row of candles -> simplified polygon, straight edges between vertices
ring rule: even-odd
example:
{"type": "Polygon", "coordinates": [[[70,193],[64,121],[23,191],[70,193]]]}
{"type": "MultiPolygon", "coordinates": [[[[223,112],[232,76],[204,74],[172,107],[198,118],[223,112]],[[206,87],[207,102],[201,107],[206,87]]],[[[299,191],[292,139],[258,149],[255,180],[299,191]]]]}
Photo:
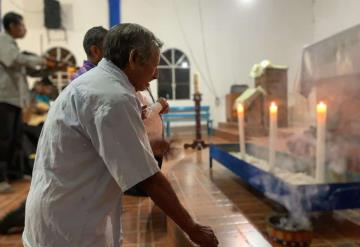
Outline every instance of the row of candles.
{"type": "MultiPolygon", "coordinates": [[[[325,182],[325,153],[326,121],[327,107],[325,103],[321,102],[316,106],[317,116],[317,123],[316,156],[316,160],[315,177],[317,182],[325,182]]],[[[277,138],[277,123],[278,107],[275,102],[271,102],[269,109],[269,155],[268,157],[269,171],[273,173],[276,161],[276,150],[275,150],[277,138]]],[[[245,113],[244,105],[239,103],[237,108],[238,116],[239,140],[240,152],[241,156],[244,160],[246,155],[245,138],[245,133],[244,129],[245,125],[244,117],[245,113]]]]}

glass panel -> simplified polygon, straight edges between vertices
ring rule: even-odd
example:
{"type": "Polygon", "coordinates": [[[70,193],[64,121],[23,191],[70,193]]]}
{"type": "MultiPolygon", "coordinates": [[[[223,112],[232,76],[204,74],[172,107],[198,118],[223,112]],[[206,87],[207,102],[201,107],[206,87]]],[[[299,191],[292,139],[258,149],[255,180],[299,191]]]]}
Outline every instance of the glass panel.
{"type": "Polygon", "coordinates": [[[162,68],[160,69],[159,69],[158,88],[158,95],[159,97],[163,97],[169,99],[173,99],[172,90],[171,83],[172,85],[172,69],[168,68],[162,68]]]}
{"type": "Polygon", "coordinates": [[[167,84],[171,85],[172,81],[172,76],[171,69],[169,68],[161,68],[157,70],[159,71],[158,83],[161,84],[167,84]]]}
{"type": "Polygon", "coordinates": [[[167,99],[173,99],[172,90],[172,89],[171,85],[167,84],[159,84],[158,87],[158,95],[159,97],[163,97],[167,99]]]}
{"type": "Polygon", "coordinates": [[[184,58],[183,57],[182,62],[187,62],[189,65],[190,67],[190,63],[187,57],[185,55],[184,58]]]}
{"type": "Polygon", "coordinates": [[[159,65],[168,65],[168,64],[162,56],[160,57],[160,61],[159,65]]]}
{"type": "Polygon", "coordinates": [[[167,51],[163,52],[163,56],[169,61],[171,62],[172,61],[171,57],[172,51],[172,49],[168,49],[170,50],[165,50],[167,51]]]}
{"type": "Polygon", "coordinates": [[[175,50],[175,65],[177,63],[179,59],[183,56],[183,53],[179,50],[175,49],[174,52],[175,50]]]}
{"type": "Polygon", "coordinates": [[[185,69],[190,67],[190,65],[189,61],[186,56],[182,56],[177,62],[176,66],[182,68],[184,68],[185,69]]]}
{"type": "Polygon", "coordinates": [[[175,69],[175,78],[176,84],[181,83],[189,83],[190,79],[190,73],[189,69],[186,69],[179,68],[175,69]]]}
{"type": "Polygon", "coordinates": [[[189,99],[190,94],[189,85],[176,85],[176,99],[189,99]]]}

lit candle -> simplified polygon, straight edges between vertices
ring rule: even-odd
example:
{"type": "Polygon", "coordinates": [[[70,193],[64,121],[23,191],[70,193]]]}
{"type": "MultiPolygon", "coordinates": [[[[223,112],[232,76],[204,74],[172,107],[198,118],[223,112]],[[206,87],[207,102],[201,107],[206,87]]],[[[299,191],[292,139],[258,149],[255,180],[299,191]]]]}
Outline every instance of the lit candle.
{"type": "Polygon", "coordinates": [[[320,102],[317,106],[316,110],[317,112],[317,130],[316,151],[316,171],[315,173],[317,182],[321,182],[319,183],[325,182],[325,155],[326,133],[326,123],[327,107],[325,103],[324,102],[320,102]]]}
{"type": "Polygon", "coordinates": [[[275,154],[275,150],[277,134],[277,114],[278,108],[275,102],[271,102],[269,109],[270,114],[269,142],[269,171],[272,171],[274,168],[276,155],[275,154]]]}
{"type": "Polygon", "coordinates": [[[195,93],[199,93],[200,92],[199,89],[199,76],[196,72],[194,75],[194,89],[195,93]]]}
{"type": "Polygon", "coordinates": [[[239,137],[239,145],[241,156],[244,160],[246,151],[245,148],[245,142],[244,125],[244,108],[243,104],[239,103],[237,108],[238,118],[239,137]]]}

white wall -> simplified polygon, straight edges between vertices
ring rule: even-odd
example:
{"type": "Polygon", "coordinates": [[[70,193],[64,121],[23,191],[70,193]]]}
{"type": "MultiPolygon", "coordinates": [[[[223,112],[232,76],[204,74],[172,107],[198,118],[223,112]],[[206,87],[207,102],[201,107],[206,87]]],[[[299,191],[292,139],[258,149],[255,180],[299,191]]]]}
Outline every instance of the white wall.
{"type": "MultiPolygon", "coordinates": [[[[176,47],[183,51],[189,56],[192,67],[192,72],[202,71],[206,78],[201,77],[200,88],[204,95],[203,104],[211,105],[212,113],[216,120],[225,121],[225,96],[230,90],[230,86],[235,83],[245,83],[253,86],[253,79],[248,76],[250,70],[253,64],[265,59],[269,59],[275,64],[289,65],[289,83],[291,84],[297,72],[302,48],[306,44],[311,43],[313,36],[313,9],[311,0],[253,0],[246,4],[241,0],[229,0],[225,1],[213,0],[122,0],[122,22],[136,22],[147,27],[166,43],[164,49],[176,47]],[[215,98],[207,88],[204,81],[211,76],[214,83],[216,91],[221,100],[220,106],[215,106],[215,98]],[[205,45],[208,59],[210,73],[207,73],[203,46],[199,6],[201,4],[205,45]]],[[[191,100],[179,101],[175,104],[192,104],[191,100]]]]}
{"type": "MultiPolygon", "coordinates": [[[[289,85],[293,82],[299,68],[301,51],[303,46],[313,42],[313,0],[225,0],[122,0],[122,22],[135,22],[146,26],[165,42],[165,48],[178,48],[187,54],[190,60],[192,72],[201,72],[200,83],[200,88],[203,94],[203,104],[210,105],[215,122],[225,121],[225,96],[230,90],[231,85],[237,83],[245,83],[253,86],[253,79],[248,76],[250,70],[253,64],[269,58],[274,64],[289,65],[289,85]],[[216,93],[220,98],[220,105],[215,106],[215,96],[206,86],[210,82],[210,77],[213,81],[216,93]],[[208,59],[209,73],[206,68],[205,54],[208,59]],[[203,21],[201,26],[200,15],[203,21]]],[[[67,15],[64,22],[68,29],[68,42],[54,42],[49,44],[46,38],[46,33],[42,23],[43,18],[42,11],[43,0],[2,0],[3,13],[12,10],[23,13],[29,29],[27,37],[19,43],[22,49],[40,52],[40,36],[43,35],[43,50],[56,45],[61,45],[68,48],[73,52],[80,63],[85,56],[82,47],[83,36],[87,29],[96,25],[108,26],[108,0],[60,0],[67,15]]],[[[188,105],[193,104],[191,99],[169,103],[179,105],[188,105]]],[[[156,92],[156,83],[153,83],[153,91],[156,92]]]]}
{"type": "Polygon", "coordinates": [[[314,41],[317,41],[337,33],[343,30],[356,25],[360,23],[360,15],[358,10],[360,9],[360,0],[315,0],[314,3],[314,41]]]}

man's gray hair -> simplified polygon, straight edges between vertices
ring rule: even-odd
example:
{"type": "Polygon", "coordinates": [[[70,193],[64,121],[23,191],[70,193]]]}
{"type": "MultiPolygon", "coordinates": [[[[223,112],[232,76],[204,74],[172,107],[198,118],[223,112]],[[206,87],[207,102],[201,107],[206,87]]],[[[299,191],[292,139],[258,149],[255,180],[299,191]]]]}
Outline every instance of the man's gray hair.
{"type": "Polygon", "coordinates": [[[160,49],[163,44],[153,33],[144,27],[140,25],[131,23],[122,23],[111,28],[108,33],[105,39],[104,46],[104,57],[111,61],[121,69],[122,69],[128,64],[129,60],[130,53],[133,49],[139,54],[141,59],[143,63],[147,62],[151,56],[155,48],[160,49]]]}

